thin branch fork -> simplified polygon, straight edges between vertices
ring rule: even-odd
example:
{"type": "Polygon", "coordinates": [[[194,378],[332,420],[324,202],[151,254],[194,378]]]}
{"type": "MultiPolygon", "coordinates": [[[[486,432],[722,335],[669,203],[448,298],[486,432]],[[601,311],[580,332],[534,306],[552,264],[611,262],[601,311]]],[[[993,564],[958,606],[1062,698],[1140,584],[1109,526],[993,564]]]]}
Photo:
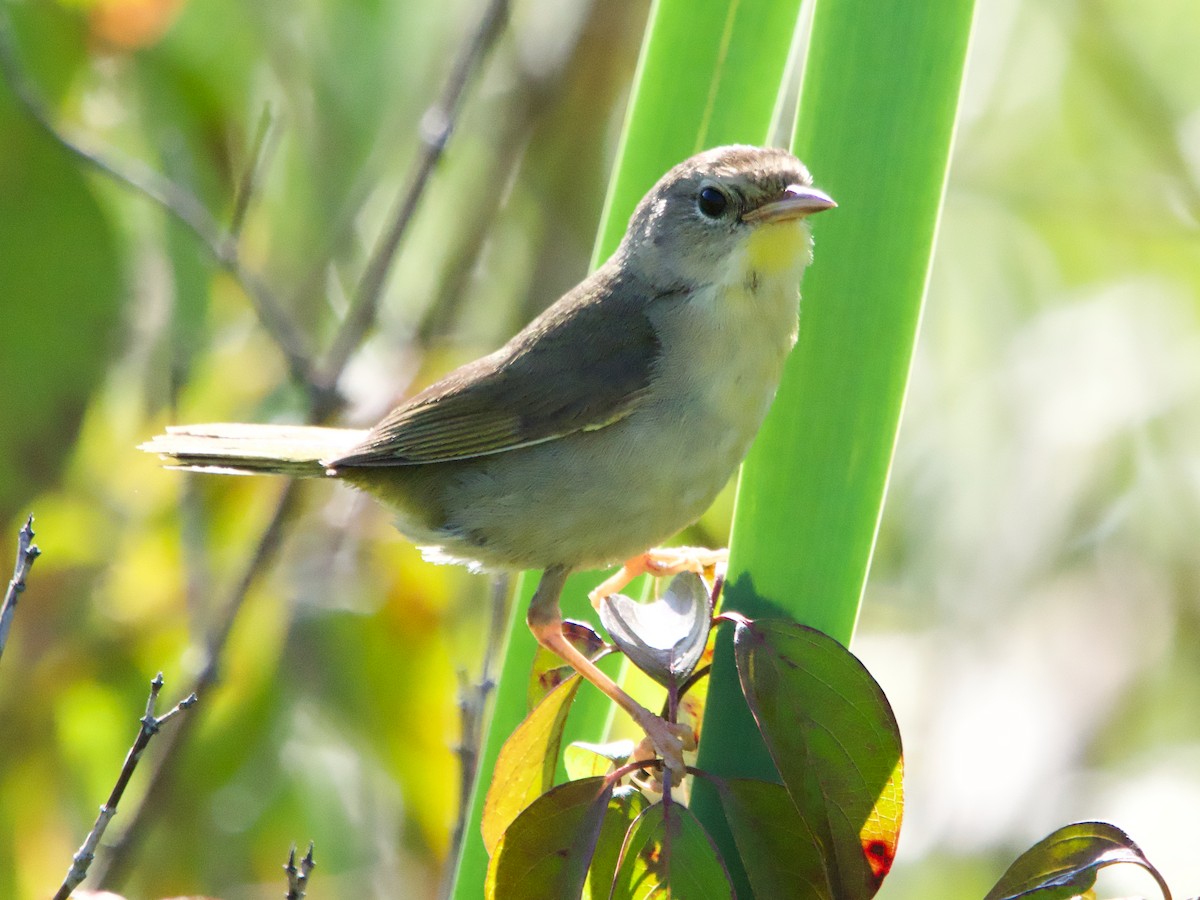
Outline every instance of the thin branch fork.
{"type": "Polygon", "coordinates": [[[309,877],[315,866],[313,854],[314,844],[310,841],[307,852],[297,866],[296,859],[296,846],[292,845],[288,861],[283,867],[288,879],[288,892],[285,900],[304,900],[309,877]]]}
{"type": "Polygon", "coordinates": [[[20,594],[25,590],[27,576],[34,562],[40,556],[41,550],[32,542],[35,533],[32,529],[33,516],[31,514],[19,532],[17,555],[13,577],[9,582],[0,611],[0,657],[5,649],[20,594]]]}
{"type": "MultiPolygon", "coordinates": [[[[256,579],[268,566],[282,542],[287,523],[295,509],[300,484],[293,480],[284,485],[270,520],[224,606],[219,619],[205,641],[203,665],[191,685],[192,695],[205,693],[219,679],[221,658],[238,613],[256,579]]],[[[165,744],[148,777],[146,791],[134,808],[125,828],[99,863],[96,881],[102,888],[111,889],[122,881],[153,816],[163,808],[163,799],[169,791],[178,756],[197,720],[192,716],[164,737],[165,744]]]]}
{"type": "Polygon", "coordinates": [[[145,714],[140,720],[141,726],[107,801],[101,808],[96,822],[72,860],[72,864],[53,900],[67,900],[72,892],[84,879],[95,857],[95,852],[110,821],[116,813],[118,805],[144,751],[153,737],[164,724],[197,702],[197,696],[194,692],[159,718],[154,713],[158,697],[164,682],[161,671],[151,683],[145,714]]]}

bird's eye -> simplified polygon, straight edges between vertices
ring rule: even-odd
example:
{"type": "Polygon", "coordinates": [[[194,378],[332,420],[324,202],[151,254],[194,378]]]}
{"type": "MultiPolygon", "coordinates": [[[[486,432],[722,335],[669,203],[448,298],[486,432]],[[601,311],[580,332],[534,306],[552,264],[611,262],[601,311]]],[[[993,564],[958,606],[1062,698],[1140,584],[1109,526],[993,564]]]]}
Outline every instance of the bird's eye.
{"type": "Polygon", "coordinates": [[[714,186],[707,186],[700,190],[697,200],[698,209],[705,217],[714,219],[720,217],[726,209],[728,204],[728,199],[724,192],[714,186]]]}

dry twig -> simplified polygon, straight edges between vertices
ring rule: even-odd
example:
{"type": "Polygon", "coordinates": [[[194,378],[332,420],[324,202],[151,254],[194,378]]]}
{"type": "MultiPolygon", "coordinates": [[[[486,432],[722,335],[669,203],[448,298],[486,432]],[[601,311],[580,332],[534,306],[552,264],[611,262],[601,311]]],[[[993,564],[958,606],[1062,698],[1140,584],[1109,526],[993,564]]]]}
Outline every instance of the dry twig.
{"type": "Polygon", "coordinates": [[[23,527],[19,530],[17,557],[13,576],[8,585],[0,612],[0,656],[2,656],[9,634],[20,594],[25,590],[27,574],[42,551],[32,542],[34,535],[32,525],[33,517],[31,513],[23,527]]]}
{"type": "Polygon", "coordinates": [[[314,844],[310,841],[306,854],[297,867],[296,860],[296,848],[293,843],[287,864],[283,867],[288,879],[288,892],[285,900],[303,900],[306,894],[306,890],[309,877],[316,864],[313,857],[314,844]]]}
{"type": "MultiPolygon", "coordinates": [[[[460,782],[459,805],[447,859],[454,860],[458,858],[470,813],[471,799],[478,772],[478,757],[483,735],[488,697],[496,685],[492,672],[496,659],[503,650],[506,636],[511,580],[507,573],[494,577],[491,586],[490,617],[488,635],[478,680],[472,683],[463,670],[459,672],[459,701],[461,736],[456,750],[460,765],[460,782]]],[[[443,880],[441,896],[447,898],[453,887],[453,874],[450,868],[443,880]]]]}
{"type": "Polygon", "coordinates": [[[140,720],[141,726],[107,801],[101,808],[96,822],[80,848],[73,857],[72,863],[62,884],[54,896],[54,900],[66,900],[86,876],[95,856],[96,849],[110,821],[116,813],[118,805],[140,759],[151,739],[165,723],[197,702],[197,695],[193,692],[161,717],[155,717],[154,713],[159,693],[163,685],[163,677],[161,671],[151,683],[145,714],[140,720]]]}
{"type": "MultiPolygon", "coordinates": [[[[281,544],[287,522],[293,512],[299,484],[290,480],[284,487],[270,521],[225,605],[221,617],[207,639],[204,650],[204,663],[191,686],[193,694],[203,694],[218,681],[223,652],[237,615],[252,585],[271,560],[281,544]]],[[[175,762],[197,719],[190,716],[167,736],[164,747],[149,777],[146,791],[130,817],[127,827],[99,864],[96,879],[99,885],[110,889],[121,883],[152,818],[164,805],[163,798],[170,789],[175,762]]]]}

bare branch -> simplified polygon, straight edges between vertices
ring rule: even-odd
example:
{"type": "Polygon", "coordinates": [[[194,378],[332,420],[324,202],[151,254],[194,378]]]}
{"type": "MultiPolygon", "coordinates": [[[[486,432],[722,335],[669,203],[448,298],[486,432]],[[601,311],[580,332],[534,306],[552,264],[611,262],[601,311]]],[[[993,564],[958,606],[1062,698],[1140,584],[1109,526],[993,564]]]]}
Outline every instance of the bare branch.
{"type": "Polygon", "coordinates": [[[141,757],[151,739],[165,723],[197,702],[197,695],[193,692],[161,717],[155,718],[154,711],[163,683],[163,677],[161,671],[151,683],[145,714],[140,720],[141,726],[107,801],[101,808],[96,822],[74,857],[62,884],[54,896],[54,900],[67,900],[74,889],[84,880],[95,857],[95,852],[110,821],[116,813],[118,805],[141,757]]]}
{"type": "Polygon", "coordinates": [[[40,555],[41,551],[32,541],[35,533],[32,529],[33,516],[31,514],[19,532],[17,555],[13,576],[8,585],[0,612],[0,656],[2,656],[9,634],[20,594],[25,590],[27,575],[34,562],[40,555]]]}
{"type": "Polygon", "coordinates": [[[324,361],[322,385],[328,388],[337,382],[348,360],[374,322],[384,286],[398,247],[410,224],[436,165],[442,155],[456,124],[469,81],[507,20],[509,0],[488,0],[488,4],[480,21],[470,40],[464,44],[444,86],[439,100],[425,112],[421,122],[422,149],[410,182],[399,199],[390,226],[377,245],[368,263],[351,306],[324,361]]]}
{"type": "Polygon", "coordinates": [[[306,889],[310,874],[315,867],[315,862],[313,856],[314,844],[310,841],[307,853],[297,867],[295,858],[296,846],[292,845],[287,864],[283,867],[288,877],[288,892],[285,900],[302,900],[306,895],[306,889]]]}

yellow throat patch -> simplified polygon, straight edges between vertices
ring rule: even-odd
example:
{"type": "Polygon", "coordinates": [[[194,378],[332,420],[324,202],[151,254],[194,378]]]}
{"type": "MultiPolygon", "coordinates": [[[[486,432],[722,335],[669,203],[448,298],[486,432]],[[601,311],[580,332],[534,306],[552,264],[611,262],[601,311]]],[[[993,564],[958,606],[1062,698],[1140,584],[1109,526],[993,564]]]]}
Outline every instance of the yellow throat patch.
{"type": "Polygon", "coordinates": [[[796,269],[798,263],[807,264],[811,251],[807,245],[810,239],[809,226],[803,220],[793,220],[762,225],[754,230],[748,238],[745,257],[748,270],[766,277],[783,274],[787,270],[796,269]]]}

